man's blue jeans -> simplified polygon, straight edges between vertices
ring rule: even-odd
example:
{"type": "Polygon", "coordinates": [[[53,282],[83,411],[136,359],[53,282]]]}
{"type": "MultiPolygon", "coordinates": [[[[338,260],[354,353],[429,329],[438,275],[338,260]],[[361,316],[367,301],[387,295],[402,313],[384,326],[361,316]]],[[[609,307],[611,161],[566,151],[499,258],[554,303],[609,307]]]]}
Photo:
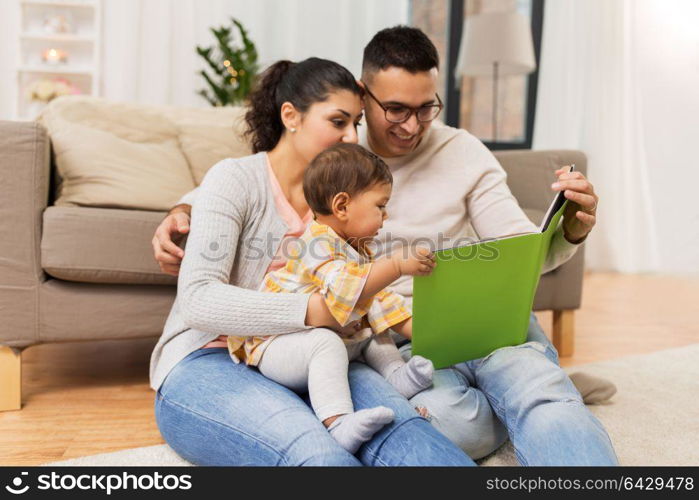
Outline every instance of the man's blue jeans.
{"type": "Polygon", "coordinates": [[[383,405],[393,409],[396,417],[393,423],[385,427],[360,449],[356,457],[344,450],[330,435],[303,399],[292,391],[262,376],[256,369],[232,362],[226,348],[206,348],[194,351],[175,366],[157,392],[155,400],[156,421],[164,439],[183,458],[197,465],[271,465],[394,466],[448,465],[455,466],[471,466],[476,465],[466,454],[417,413],[411,404],[378,374],[362,363],[350,363],[349,378],[355,410],[383,405]]]}
{"type": "MultiPolygon", "coordinates": [[[[436,371],[433,387],[414,396],[410,401],[414,406],[425,408],[433,425],[476,460],[498,448],[509,437],[513,443],[518,461],[523,465],[617,465],[618,461],[609,438],[601,423],[585,406],[580,395],[564,371],[559,367],[558,354],[538,323],[536,316],[531,313],[527,342],[519,346],[500,348],[484,358],[458,364],[450,368],[436,371]]],[[[410,344],[400,347],[405,359],[410,356],[410,344]]]]}

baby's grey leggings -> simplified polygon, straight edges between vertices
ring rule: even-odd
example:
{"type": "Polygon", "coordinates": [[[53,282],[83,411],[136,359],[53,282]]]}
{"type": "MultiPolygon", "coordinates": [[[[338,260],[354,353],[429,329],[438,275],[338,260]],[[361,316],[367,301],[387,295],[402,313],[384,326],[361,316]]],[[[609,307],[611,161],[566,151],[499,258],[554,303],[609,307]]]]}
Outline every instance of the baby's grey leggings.
{"type": "Polygon", "coordinates": [[[313,409],[317,417],[322,421],[330,417],[354,412],[348,379],[348,363],[362,354],[366,363],[386,378],[405,363],[388,333],[376,335],[357,343],[346,345],[337,333],[324,327],[299,332],[279,335],[268,344],[258,365],[260,372],[267,377],[297,392],[308,391],[313,409]]]}

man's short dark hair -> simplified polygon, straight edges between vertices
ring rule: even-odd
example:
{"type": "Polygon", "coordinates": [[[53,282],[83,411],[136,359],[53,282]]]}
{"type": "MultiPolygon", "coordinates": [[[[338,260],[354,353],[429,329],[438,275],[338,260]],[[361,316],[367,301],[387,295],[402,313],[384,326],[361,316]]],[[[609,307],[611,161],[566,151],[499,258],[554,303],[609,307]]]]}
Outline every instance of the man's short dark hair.
{"type": "Polygon", "coordinates": [[[388,167],[382,159],[359,145],[342,143],[332,146],[318,154],[312,161],[304,173],[303,184],[304,195],[309,206],[314,214],[325,215],[332,215],[332,200],[338,193],[345,192],[353,196],[371,188],[376,184],[386,183],[392,184],[393,180],[392,175],[388,167]]]}
{"type": "Polygon", "coordinates": [[[418,28],[400,25],[379,31],[371,40],[364,49],[362,68],[362,78],[366,79],[371,77],[374,73],[392,66],[401,68],[411,73],[423,72],[439,67],[439,58],[437,49],[425,33],[418,28]]]}

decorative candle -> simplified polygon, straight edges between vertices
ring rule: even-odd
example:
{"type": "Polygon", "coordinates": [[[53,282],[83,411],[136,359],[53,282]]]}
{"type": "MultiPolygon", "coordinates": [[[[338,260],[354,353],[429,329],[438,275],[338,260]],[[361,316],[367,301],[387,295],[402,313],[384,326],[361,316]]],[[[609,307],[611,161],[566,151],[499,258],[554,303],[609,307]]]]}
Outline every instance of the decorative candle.
{"type": "Polygon", "coordinates": [[[50,48],[44,51],[42,57],[44,62],[49,64],[54,65],[67,62],[67,54],[64,50],[50,48]]]}

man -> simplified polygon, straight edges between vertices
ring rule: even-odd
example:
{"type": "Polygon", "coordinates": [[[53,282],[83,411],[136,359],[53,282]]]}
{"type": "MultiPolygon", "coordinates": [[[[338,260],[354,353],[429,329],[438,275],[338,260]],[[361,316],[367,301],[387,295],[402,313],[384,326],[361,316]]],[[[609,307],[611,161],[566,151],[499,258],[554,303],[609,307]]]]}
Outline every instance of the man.
{"type": "MultiPolygon", "coordinates": [[[[379,31],[365,48],[362,71],[366,131],[360,130],[360,143],[384,159],[392,171],[394,181],[393,194],[387,209],[390,215],[377,239],[387,247],[396,239],[411,243],[418,239],[434,241],[454,240],[468,235],[469,223],[481,239],[536,230],[510,193],[502,167],[482,143],[466,131],[433,122],[443,107],[437,92],[439,59],[434,45],[419,29],[400,26],[379,31]]],[[[475,459],[486,455],[499,447],[509,435],[522,465],[613,465],[618,462],[608,436],[599,421],[588,411],[573,383],[558,365],[557,353],[532,315],[526,344],[498,349],[486,357],[435,372],[434,386],[410,400],[437,428],[475,459]]],[[[563,223],[554,237],[543,269],[547,272],[569,259],[594,226],[598,199],[591,184],[580,172],[566,173],[561,169],[552,190],[564,190],[569,201],[563,223]]],[[[177,274],[183,252],[171,241],[172,235],[188,232],[190,205],[195,196],[190,192],[161,224],[153,239],[154,251],[164,273],[177,274]]],[[[391,288],[411,300],[413,283],[407,278],[396,281],[391,288]]],[[[409,356],[410,344],[401,347],[405,356],[409,356]]]]}

